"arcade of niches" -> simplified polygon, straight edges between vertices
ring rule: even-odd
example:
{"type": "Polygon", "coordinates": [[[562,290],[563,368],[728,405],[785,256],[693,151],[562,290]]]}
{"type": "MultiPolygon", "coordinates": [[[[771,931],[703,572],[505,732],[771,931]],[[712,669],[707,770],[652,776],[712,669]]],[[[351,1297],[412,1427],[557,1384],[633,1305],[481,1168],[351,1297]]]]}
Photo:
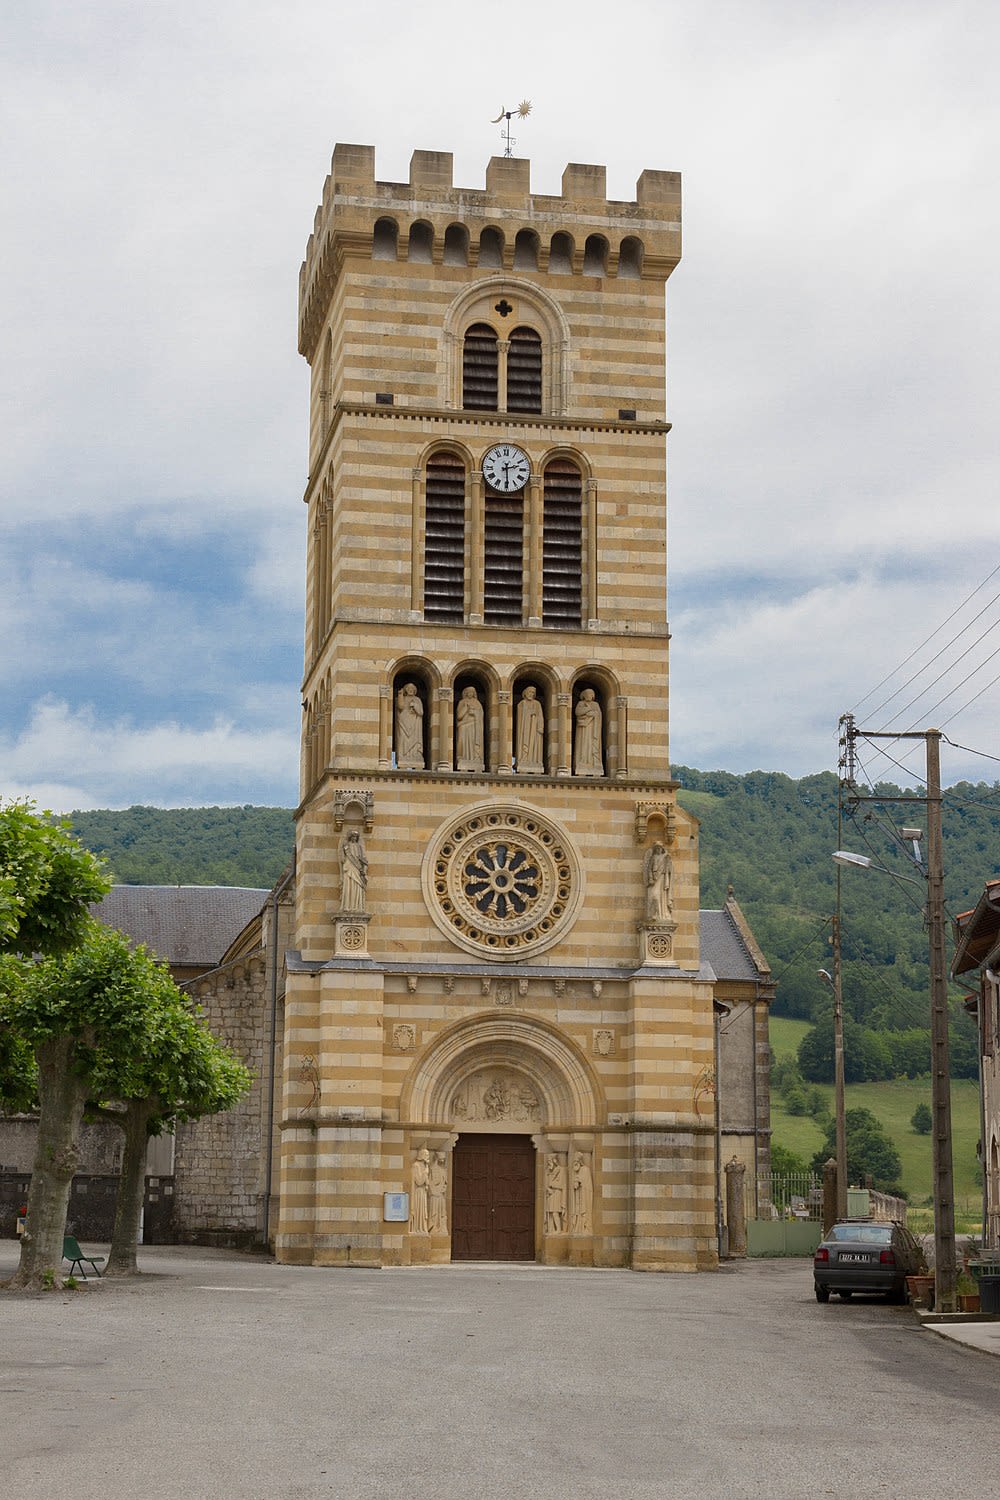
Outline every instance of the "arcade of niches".
{"type": "Polygon", "coordinates": [[[714,974],[699,958],[698,824],[678,806],[669,773],[665,457],[665,281],[680,258],[680,184],[676,173],[643,171],[633,202],[608,201],[603,167],[570,165],[558,197],[531,193],[528,162],[494,158],[483,190],[455,189],[447,153],[414,152],[409,183],[378,182],[371,147],[337,146],[300,277],[300,348],[311,367],[306,646],[293,948],[286,957],[278,1258],[315,1265],[436,1263],[472,1259],[696,1270],[717,1264],[714,974]]]}

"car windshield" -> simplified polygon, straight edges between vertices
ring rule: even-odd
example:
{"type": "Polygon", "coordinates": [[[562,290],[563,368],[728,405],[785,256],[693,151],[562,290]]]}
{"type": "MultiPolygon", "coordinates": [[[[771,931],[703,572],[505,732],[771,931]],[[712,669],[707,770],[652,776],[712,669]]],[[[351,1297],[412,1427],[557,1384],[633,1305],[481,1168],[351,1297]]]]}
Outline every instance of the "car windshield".
{"type": "Polygon", "coordinates": [[[879,1244],[890,1243],[892,1236],[892,1226],[887,1224],[836,1224],[831,1229],[827,1237],[829,1241],[846,1242],[857,1242],[871,1244],[879,1244]]]}

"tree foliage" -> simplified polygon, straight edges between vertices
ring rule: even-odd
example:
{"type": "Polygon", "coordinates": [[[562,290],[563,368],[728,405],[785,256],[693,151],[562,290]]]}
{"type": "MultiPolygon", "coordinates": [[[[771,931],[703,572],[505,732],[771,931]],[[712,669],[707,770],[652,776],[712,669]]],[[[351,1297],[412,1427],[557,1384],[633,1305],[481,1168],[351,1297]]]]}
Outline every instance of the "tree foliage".
{"type": "Polygon", "coordinates": [[[94,1112],[123,1129],[125,1143],[113,1234],[106,1275],[129,1275],[137,1272],[136,1249],[143,1197],[147,1140],[175,1124],[232,1107],[249,1090],[250,1072],[203,1024],[200,1011],[179,991],[167,971],[143,954],[142,1003],[144,1011],[144,1044],[139,1054],[107,1043],[97,1050],[89,1080],[91,1093],[99,1101],[94,1112]]]}
{"type": "Polygon", "coordinates": [[[65,952],[76,944],[86,930],[89,904],[100,900],[111,886],[100,861],[72,836],[69,822],[36,811],[29,801],[0,802],[0,953],[52,955],[65,952]]]}
{"type": "Polygon", "coordinates": [[[926,1102],[921,1102],[915,1109],[910,1122],[913,1129],[916,1133],[923,1135],[929,1134],[932,1128],[933,1120],[930,1108],[926,1102]]]}
{"type": "MultiPolygon", "coordinates": [[[[902,1167],[901,1160],[891,1139],[875,1115],[868,1108],[847,1109],[845,1116],[848,1179],[850,1183],[862,1185],[870,1175],[877,1190],[897,1193],[902,1167]]],[[[824,1145],[813,1157],[813,1170],[820,1174],[827,1159],[836,1155],[836,1123],[832,1118],[827,1125],[824,1145]]]]}
{"type": "Polygon", "coordinates": [[[136,806],[126,810],[77,812],[72,815],[73,830],[85,845],[106,860],[119,882],[129,884],[212,884],[268,888],[275,883],[287,863],[294,840],[294,819],[290,809],[247,806],[168,809],[136,806]]]}

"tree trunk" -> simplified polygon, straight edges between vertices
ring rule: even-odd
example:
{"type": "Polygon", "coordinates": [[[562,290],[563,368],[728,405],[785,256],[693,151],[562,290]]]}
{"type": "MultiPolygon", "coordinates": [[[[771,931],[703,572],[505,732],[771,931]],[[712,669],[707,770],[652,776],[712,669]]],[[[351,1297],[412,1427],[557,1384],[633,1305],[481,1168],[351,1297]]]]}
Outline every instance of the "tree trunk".
{"type": "Polygon", "coordinates": [[[128,1101],[124,1112],[105,1113],[103,1118],[112,1119],[124,1130],[125,1141],[111,1246],[104,1274],[111,1276],[139,1275],[137,1263],[137,1242],[144,1195],[148,1121],[154,1112],[153,1102],[143,1099],[128,1101]]]}
{"type": "Polygon", "coordinates": [[[37,1047],[39,1112],[37,1147],[28,1199],[25,1231],[21,1238],[19,1267],[9,1285],[21,1289],[38,1290],[50,1286],[61,1286],[62,1251],[72,1179],[79,1163],[78,1137],[86,1099],[86,1084],[73,1069],[75,1038],[61,1035],[37,1047]]]}

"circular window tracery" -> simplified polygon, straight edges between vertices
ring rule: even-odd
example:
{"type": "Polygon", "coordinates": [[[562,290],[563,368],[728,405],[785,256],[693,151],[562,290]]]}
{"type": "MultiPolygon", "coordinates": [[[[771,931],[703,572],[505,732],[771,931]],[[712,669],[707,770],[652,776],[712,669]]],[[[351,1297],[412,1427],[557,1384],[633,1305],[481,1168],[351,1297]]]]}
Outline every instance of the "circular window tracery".
{"type": "Polygon", "coordinates": [[[524,806],[489,806],[469,810],[444,824],[432,840],[424,865],[424,889],[428,907],[438,926],[460,947],[484,957],[521,959],[552,945],[573,921],[583,895],[582,867],[565,833],[553,821],[524,806]]]}

